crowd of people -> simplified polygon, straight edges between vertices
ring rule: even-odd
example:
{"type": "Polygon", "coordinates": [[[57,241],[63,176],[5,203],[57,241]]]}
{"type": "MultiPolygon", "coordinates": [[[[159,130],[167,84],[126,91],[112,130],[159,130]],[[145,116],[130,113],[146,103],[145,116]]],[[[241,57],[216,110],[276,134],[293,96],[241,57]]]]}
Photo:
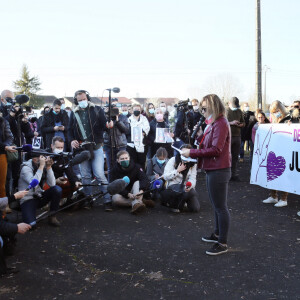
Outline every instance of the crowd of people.
{"type": "MultiPolygon", "coordinates": [[[[240,181],[237,169],[238,163],[244,163],[245,149],[249,151],[250,163],[252,158],[255,133],[260,125],[268,122],[279,123],[289,122],[298,124],[300,102],[296,101],[287,109],[279,100],[271,103],[269,119],[261,109],[251,113],[247,102],[240,107],[239,99],[234,97],[225,105],[217,95],[211,94],[204,97],[200,102],[196,99],[177,103],[173,113],[169,112],[166,103],[162,102],[155,106],[152,102],[143,107],[139,104],[105,107],[94,105],[87,90],[78,90],[74,96],[74,108],[65,107],[64,98],[56,99],[51,106],[44,107],[39,118],[30,117],[30,112],[14,101],[14,92],[5,89],[1,94],[0,119],[0,206],[4,216],[0,222],[0,273],[9,272],[4,259],[16,234],[32,230],[37,226],[37,210],[41,208],[48,210],[48,223],[53,226],[61,226],[55,214],[65,203],[72,204],[74,193],[78,189],[82,190],[83,202],[76,201],[76,207],[90,208],[93,202],[93,179],[97,180],[104,206],[105,211],[111,211],[118,206],[129,207],[131,213],[138,214],[158,204],[168,207],[174,213],[187,211],[196,213],[200,211],[200,200],[195,190],[197,173],[201,169],[205,171],[208,194],[215,212],[215,228],[212,234],[201,238],[206,242],[213,243],[213,247],[205,253],[209,255],[216,255],[228,252],[227,240],[230,217],[227,205],[228,181],[240,181]],[[125,188],[112,195],[107,192],[108,184],[125,177],[129,179],[125,188]],[[10,213],[12,208],[21,210],[23,222],[18,224],[9,223],[5,219],[5,214],[10,213]],[[61,154],[70,152],[73,156],[84,151],[88,151],[88,158],[75,165],[69,163],[69,156],[61,154]],[[22,146],[30,143],[36,151],[21,152],[22,146]],[[29,186],[34,179],[39,183],[33,189],[29,186]],[[43,149],[44,153],[35,149],[43,149]]],[[[286,206],[288,193],[282,191],[279,200],[279,191],[271,190],[270,195],[263,203],[273,203],[277,207],[286,206]]]]}

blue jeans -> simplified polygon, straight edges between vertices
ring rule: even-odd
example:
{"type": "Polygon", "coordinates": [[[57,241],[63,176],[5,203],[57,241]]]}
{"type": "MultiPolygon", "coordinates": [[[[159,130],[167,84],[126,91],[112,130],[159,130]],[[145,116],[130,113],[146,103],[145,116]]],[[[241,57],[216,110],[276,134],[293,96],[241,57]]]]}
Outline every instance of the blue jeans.
{"type": "Polygon", "coordinates": [[[52,212],[57,211],[59,207],[59,203],[61,199],[62,192],[62,188],[58,186],[53,186],[44,192],[42,198],[34,198],[24,202],[25,203],[21,204],[22,218],[24,222],[31,225],[35,225],[36,223],[36,209],[44,206],[48,203],[50,202],[50,212],[52,212]]]}
{"type": "Polygon", "coordinates": [[[118,152],[122,150],[126,150],[126,147],[114,148],[113,149],[113,157],[114,161],[111,160],[112,148],[110,146],[104,145],[103,149],[105,153],[107,165],[108,173],[108,180],[110,183],[110,174],[112,169],[116,162],[116,156],[118,152]]]}
{"type": "MultiPolygon", "coordinates": [[[[103,193],[107,192],[107,186],[108,182],[104,172],[104,156],[103,147],[98,148],[100,149],[94,150],[94,157],[92,160],[88,160],[81,163],[80,166],[82,181],[83,184],[91,184],[92,176],[96,177],[97,181],[101,184],[100,189],[103,193]]],[[[91,185],[83,188],[83,192],[87,195],[91,195],[93,194],[91,185]]],[[[108,194],[104,196],[104,203],[108,202],[110,201],[110,197],[108,194]]]]}

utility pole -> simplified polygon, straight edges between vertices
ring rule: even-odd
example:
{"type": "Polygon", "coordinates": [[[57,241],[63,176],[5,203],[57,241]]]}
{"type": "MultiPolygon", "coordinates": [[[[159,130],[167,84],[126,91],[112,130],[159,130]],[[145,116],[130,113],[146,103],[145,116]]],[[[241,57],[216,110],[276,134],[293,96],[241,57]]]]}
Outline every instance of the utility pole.
{"type": "Polygon", "coordinates": [[[266,105],[266,74],[269,69],[270,71],[270,68],[266,65],[264,65],[264,105],[266,105]]]}
{"type": "Polygon", "coordinates": [[[262,109],[262,68],[261,61],[262,63],[261,54],[261,17],[260,0],[256,0],[256,27],[257,31],[256,44],[256,70],[257,75],[256,78],[256,88],[257,102],[258,108],[262,109]]]}

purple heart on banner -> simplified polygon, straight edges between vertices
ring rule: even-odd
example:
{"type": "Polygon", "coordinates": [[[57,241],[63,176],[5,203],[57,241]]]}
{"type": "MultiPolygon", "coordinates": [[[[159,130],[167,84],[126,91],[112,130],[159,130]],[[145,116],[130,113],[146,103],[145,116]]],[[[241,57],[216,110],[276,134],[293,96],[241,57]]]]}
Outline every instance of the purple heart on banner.
{"type": "Polygon", "coordinates": [[[276,157],[276,154],[273,152],[269,152],[267,159],[267,181],[271,181],[277,178],[282,175],[285,170],[286,164],[284,157],[280,156],[276,157]]]}

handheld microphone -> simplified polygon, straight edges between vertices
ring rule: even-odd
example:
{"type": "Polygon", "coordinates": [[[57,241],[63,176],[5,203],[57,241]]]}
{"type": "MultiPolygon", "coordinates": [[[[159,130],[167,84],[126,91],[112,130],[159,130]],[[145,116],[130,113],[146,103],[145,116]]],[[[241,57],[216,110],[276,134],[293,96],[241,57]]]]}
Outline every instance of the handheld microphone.
{"type": "Polygon", "coordinates": [[[154,189],[160,189],[161,185],[161,184],[160,180],[156,180],[153,182],[152,189],[156,190],[154,189]]]}
{"type": "Polygon", "coordinates": [[[121,179],[114,180],[114,181],[110,183],[107,187],[107,190],[110,195],[114,195],[119,193],[123,191],[128,184],[130,183],[130,179],[126,176],[121,179]],[[129,179],[129,183],[128,181],[129,179]]]}
{"type": "Polygon", "coordinates": [[[91,154],[90,151],[86,150],[84,151],[83,151],[77,155],[71,160],[70,165],[72,166],[80,164],[85,161],[90,159],[91,158],[91,154]]]}
{"type": "Polygon", "coordinates": [[[204,122],[205,121],[205,117],[203,116],[202,116],[199,121],[196,128],[193,132],[191,136],[191,139],[194,139],[197,133],[204,122]]]}
{"type": "Polygon", "coordinates": [[[189,181],[187,182],[186,183],[186,188],[188,188],[192,187],[192,183],[189,181]]]}
{"type": "Polygon", "coordinates": [[[31,189],[36,187],[39,183],[40,182],[36,179],[33,179],[30,183],[28,187],[27,187],[25,191],[29,191],[31,189]]]}

